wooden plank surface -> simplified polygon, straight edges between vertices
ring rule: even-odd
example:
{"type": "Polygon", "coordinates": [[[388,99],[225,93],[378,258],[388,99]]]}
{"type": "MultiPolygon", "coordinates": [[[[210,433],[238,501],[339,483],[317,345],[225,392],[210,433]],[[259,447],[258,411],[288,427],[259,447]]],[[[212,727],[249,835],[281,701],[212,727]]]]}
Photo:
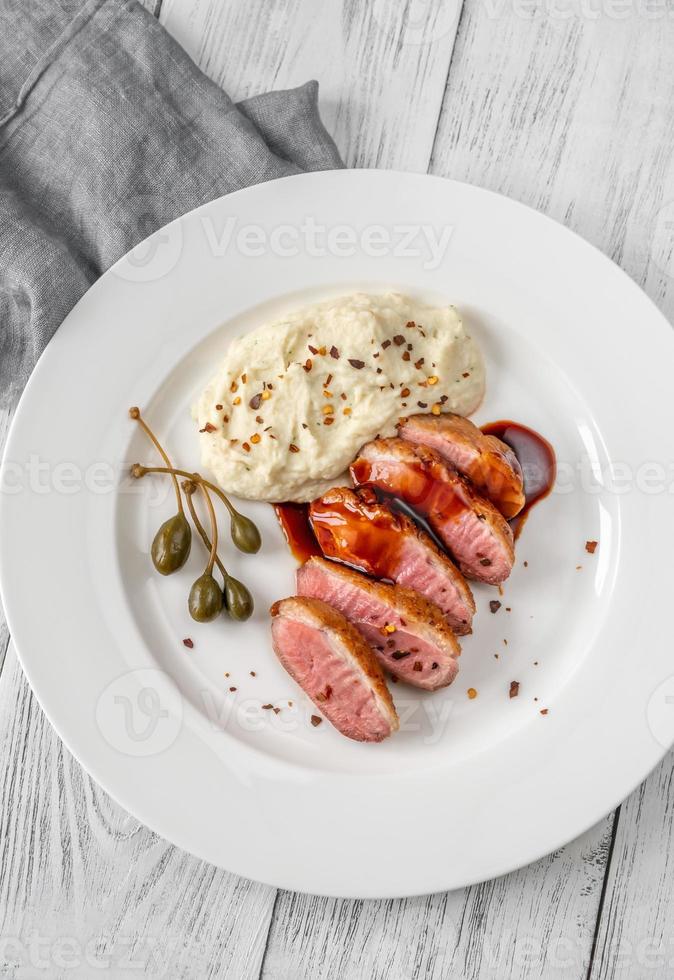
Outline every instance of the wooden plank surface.
{"type": "MultiPolygon", "coordinates": [[[[666,855],[672,824],[670,760],[623,806],[615,830],[612,816],[555,855],[517,873],[469,890],[401,902],[338,902],[280,892],[244,882],[177,851],[136,823],[86,777],[50,729],[22,677],[10,646],[0,685],[0,937],[17,937],[20,944],[0,947],[0,972],[12,976],[92,976],[86,955],[107,955],[94,944],[105,935],[115,977],[150,975],[178,977],[371,977],[584,977],[640,976],[672,976],[661,966],[641,970],[638,952],[621,974],[615,939],[635,945],[651,935],[670,946],[672,874],[666,855]],[[52,974],[31,964],[33,931],[52,940],[39,948],[52,974]],[[66,968],[69,937],[79,944],[80,965],[66,968]],[[614,857],[603,889],[609,850],[614,857]]],[[[673,78],[671,24],[639,18],[520,16],[522,11],[494,0],[467,0],[452,56],[457,10],[439,0],[418,4],[347,0],[250,0],[164,0],[160,18],[200,65],[235,98],[319,78],[324,117],[349,165],[426,170],[466,179],[514,196],[564,221],[613,256],[671,316],[673,304],[669,202],[674,199],[671,114],[673,78]]]]}
{"type": "Polygon", "coordinates": [[[322,115],[348,166],[385,167],[426,171],[440,110],[458,16],[458,0],[434,0],[416,4],[386,0],[361,3],[356,0],[285,0],[273,3],[263,0],[163,0],[160,20],[206,73],[236,100],[273,88],[288,88],[314,78],[319,78],[322,115]]]}
{"type": "Polygon", "coordinates": [[[567,847],[521,871],[474,888],[403,901],[331,901],[283,892],[278,900],[262,974],[264,978],[290,977],[317,980],[336,977],[384,979],[393,978],[506,978],[533,980],[551,976],[576,980],[586,975],[605,863],[610,840],[610,821],[605,821],[567,847]]]}
{"type": "Polygon", "coordinates": [[[646,18],[635,5],[618,18],[607,15],[612,4],[597,4],[597,17],[518,16],[525,4],[507,5],[501,0],[469,3],[464,11],[432,157],[431,172],[471,182],[513,197],[561,221],[605,252],[642,286],[670,320],[674,318],[674,21],[671,16],[646,18]]]}

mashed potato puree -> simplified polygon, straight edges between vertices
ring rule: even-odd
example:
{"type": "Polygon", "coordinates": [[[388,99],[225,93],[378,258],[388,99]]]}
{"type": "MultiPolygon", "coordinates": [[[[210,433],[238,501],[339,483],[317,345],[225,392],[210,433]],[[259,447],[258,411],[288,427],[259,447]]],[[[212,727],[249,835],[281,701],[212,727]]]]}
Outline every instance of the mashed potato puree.
{"type": "Polygon", "coordinates": [[[452,411],[466,416],[476,409],[484,394],[485,376],[482,354],[453,307],[428,307],[399,294],[369,295],[358,293],[297,311],[232,341],[220,367],[193,408],[200,433],[202,462],[225,491],[244,498],[273,501],[309,501],[323,492],[345,472],[363,444],[378,435],[392,436],[399,418],[424,412],[452,411]]]}

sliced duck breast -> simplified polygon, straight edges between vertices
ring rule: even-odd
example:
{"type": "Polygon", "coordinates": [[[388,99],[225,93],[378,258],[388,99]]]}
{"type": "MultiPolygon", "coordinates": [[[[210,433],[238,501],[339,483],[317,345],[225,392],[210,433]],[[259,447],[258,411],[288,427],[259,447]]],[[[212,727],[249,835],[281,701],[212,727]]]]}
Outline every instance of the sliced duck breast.
{"type": "Polygon", "coordinates": [[[322,599],[341,612],[350,620],[372,647],[379,661],[393,675],[417,687],[432,690],[449,685],[458,671],[459,644],[439,608],[413,590],[372,580],[358,572],[321,558],[313,557],[297,570],[297,587],[300,594],[322,599]]]}
{"type": "Polygon", "coordinates": [[[397,438],[375,440],[365,445],[351,467],[351,476],[357,484],[370,484],[399,497],[427,519],[430,526],[454,557],[464,575],[492,584],[502,583],[511,572],[514,561],[513,534],[509,525],[493,504],[478,495],[469,482],[448,465],[435,451],[397,438]]]}
{"type": "Polygon", "coordinates": [[[398,718],[380,666],[362,636],[344,616],[326,603],[314,598],[293,597],[278,601],[271,607],[273,647],[280,662],[316,706],[343,735],[358,741],[379,742],[398,729],[398,718]]]}
{"type": "Polygon", "coordinates": [[[436,451],[458,471],[468,478],[480,494],[488,498],[508,520],[517,515],[524,505],[525,499],[522,471],[517,457],[511,448],[495,436],[485,434],[467,418],[451,413],[445,413],[438,416],[430,414],[411,416],[398,427],[398,435],[414,444],[426,446],[436,451]]]}
{"type": "Polygon", "coordinates": [[[371,488],[362,488],[356,491],[340,486],[329,491],[310,504],[309,517],[314,533],[325,556],[362,570],[368,574],[415,590],[434,602],[442,611],[453,630],[459,634],[469,633],[475,609],[472,593],[464,577],[430,537],[404,515],[393,511],[386,503],[379,501],[371,488]]]}

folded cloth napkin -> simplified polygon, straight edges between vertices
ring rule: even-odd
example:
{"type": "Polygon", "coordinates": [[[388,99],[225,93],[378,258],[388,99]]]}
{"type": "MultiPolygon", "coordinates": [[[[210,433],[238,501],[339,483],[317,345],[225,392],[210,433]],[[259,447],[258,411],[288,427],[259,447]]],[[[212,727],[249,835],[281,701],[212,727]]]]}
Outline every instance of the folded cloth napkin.
{"type": "Polygon", "coordinates": [[[259,182],[305,171],[332,169],[344,166],[317,109],[318,85],[312,81],[297,89],[268,93],[234,104],[220,88],[205,77],[175,41],[136,0],[4,0],[0,17],[0,401],[6,405],[22,388],[39,355],[68,312],[99,275],[137,243],[168,222],[209,200],[259,182]]]}

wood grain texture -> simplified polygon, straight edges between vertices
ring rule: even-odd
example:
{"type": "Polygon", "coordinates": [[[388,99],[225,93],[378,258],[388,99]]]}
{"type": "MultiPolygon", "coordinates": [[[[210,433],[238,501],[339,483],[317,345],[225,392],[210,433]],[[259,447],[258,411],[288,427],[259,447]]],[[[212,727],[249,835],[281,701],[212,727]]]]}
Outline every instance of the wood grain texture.
{"type": "Polygon", "coordinates": [[[0,782],[0,975],[10,977],[61,976],[90,978],[101,973],[119,980],[141,976],[181,978],[257,978],[259,973],[274,900],[274,891],[219,870],[174,848],[126,814],[88,777],[63,746],[37,705],[10,646],[0,685],[0,757],[3,761],[0,782]]]}
{"type": "Polygon", "coordinates": [[[380,980],[391,978],[494,978],[515,977],[519,980],[536,980],[551,976],[576,980],[586,974],[610,834],[610,822],[604,821],[567,847],[518,872],[470,889],[402,901],[346,901],[322,900],[283,892],[279,896],[262,975],[265,980],[280,980],[287,977],[317,980],[339,976],[380,980]]]}
{"type": "Polygon", "coordinates": [[[606,885],[603,913],[599,922],[590,980],[630,980],[637,977],[670,980],[674,973],[674,755],[670,752],[657,769],[622,806],[606,885]]]}
{"type": "MultiPolygon", "coordinates": [[[[0,408],[0,459],[4,449],[17,401],[19,396],[14,395],[10,400],[5,399],[5,403],[0,408]]],[[[0,676],[2,673],[9,641],[9,633],[0,597],[0,676]]],[[[4,488],[0,486],[0,492],[4,492],[4,488]]]]}
{"type": "Polygon", "coordinates": [[[509,195],[559,220],[604,251],[635,279],[671,320],[674,315],[674,17],[663,7],[660,16],[650,18],[635,12],[642,7],[633,4],[620,19],[607,15],[614,8],[608,2],[593,4],[597,17],[574,15],[569,19],[546,15],[540,8],[510,0],[484,0],[470,3],[464,11],[432,157],[431,172],[474,183],[509,195]],[[521,8],[536,12],[523,17],[521,8]]]}
{"type": "Polygon", "coordinates": [[[349,166],[379,166],[426,171],[441,105],[456,30],[458,3],[440,0],[418,3],[383,0],[362,3],[357,0],[251,0],[243,5],[239,0],[164,0],[160,20],[205,72],[236,100],[270,89],[292,87],[312,78],[319,79],[322,117],[349,166]]]}

